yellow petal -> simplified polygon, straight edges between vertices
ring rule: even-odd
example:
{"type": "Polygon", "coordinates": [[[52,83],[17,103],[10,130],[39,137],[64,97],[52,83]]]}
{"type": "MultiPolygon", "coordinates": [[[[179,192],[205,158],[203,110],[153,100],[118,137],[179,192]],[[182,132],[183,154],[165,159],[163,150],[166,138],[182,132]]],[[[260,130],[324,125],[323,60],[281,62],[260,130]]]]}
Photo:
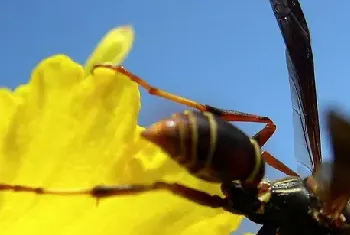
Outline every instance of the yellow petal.
{"type": "MultiPolygon", "coordinates": [[[[84,68],[64,55],[57,55],[44,60],[34,69],[30,82],[18,88],[14,92],[4,89],[0,90],[0,110],[2,114],[0,120],[0,176],[2,181],[7,183],[60,188],[90,187],[99,184],[149,183],[158,180],[176,181],[211,193],[221,195],[218,186],[201,181],[193,177],[168,158],[159,148],[140,138],[141,127],[137,126],[137,120],[140,107],[140,97],[138,86],[123,75],[104,68],[97,68],[92,75],[84,72],[84,68]]],[[[120,235],[133,234],[228,234],[236,229],[242,218],[221,210],[203,207],[173,195],[168,192],[152,192],[141,195],[117,197],[103,200],[97,208],[94,199],[87,196],[41,196],[22,193],[0,192],[0,220],[1,234],[9,235],[26,234],[64,234],[68,235],[72,234],[116,234],[120,235]]],[[[96,61],[102,62],[100,57],[96,61]]]]}
{"type": "Polygon", "coordinates": [[[112,64],[117,65],[121,64],[128,54],[132,47],[134,39],[134,29],[130,26],[124,26],[113,29],[108,32],[97,46],[94,51],[86,62],[85,65],[85,73],[88,74],[91,70],[93,65],[99,64],[107,62],[112,64]]]}
{"type": "MultiPolygon", "coordinates": [[[[116,184],[142,182],[150,182],[161,179],[180,182],[213,193],[219,193],[218,186],[202,182],[191,176],[171,160],[155,146],[139,138],[139,134],[142,128],[137,126],[137,119],[140,106],[140,97],[137,85],[122,75],[103,68],[96,69],[94,75],[84,76],[82,67],[63,55],[58,55],[45,60],[34,70],[30,83],[13,93],[7,90],[0,90],[0,105],[2,113],[7,113],[2,117],[8,128],[1,127],[1,143],[0,167],[1,179],[11,183],[50,187],[88,187],[98,184],[116,184]]],[[[142,195],[118,197],[103,200],[97,208],[92,198],[80,196],[63,197],[55,196],[38,196],[22,193],[0,193],[1,204],[0,225],[3,234],[119,234],[227,234],[237,228],[242,218],[221,210],[206,208],[165,192],[153,192],[142,195]]]]}

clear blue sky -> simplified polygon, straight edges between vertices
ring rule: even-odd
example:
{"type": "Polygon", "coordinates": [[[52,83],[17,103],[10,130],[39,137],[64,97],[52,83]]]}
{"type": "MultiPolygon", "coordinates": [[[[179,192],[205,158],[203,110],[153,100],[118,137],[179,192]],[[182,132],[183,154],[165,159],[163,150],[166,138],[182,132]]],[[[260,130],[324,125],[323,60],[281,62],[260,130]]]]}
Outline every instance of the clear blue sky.
{"type": "MultiPolygon", "coordinates": [[[[125,24],[132,24],[137,32],[134,48],[124,65],[154,85],[207,104],[268,116],[272,118],[278,126],[278,131],[268,143],[266,148],[295,170],[296,165],[294,157],[292,115],[289,87],[284,55],[284,44],[268,0],[256,1],[169,1],[104,0],[96,1],[87,0],[63,1],[50,1],[44,0],[18,1],[3,2],[0,9],[0,49],[1,53],[0,62],[1,75],[0,86],[14,87],[21,83],[27,82],[32,68],[43,58],[58,53],[65,53],[77,61],[83,63],[100,38],[113,27],[125,24]]],[[[325,1],[323,5],[304,0],[301,3],[306,15],[312,35],[316,69],[316,79],[321,116],[328,104],[335,102],[350,111],[349,95],[350,79],[349,53],[350,49],[349,19],[350,1],[325,1]]],[[[167,101],[148,95],[142,92],[143,106],[140,117],[140,123],[146,125],[173,112],[183,110],[182,106],[174,105],[167,101]]],[[[238,125],[252,135],[261,126],[253,124],[238,125]]],[[[251,223],[245,222],[238,233],[257,230],[251,223]]],[[[323,153],[329,157],[327,137],[323,134],[323,153]]],[[[283,175],[269,169],[268,176],[274,179],[283,175]]]]}

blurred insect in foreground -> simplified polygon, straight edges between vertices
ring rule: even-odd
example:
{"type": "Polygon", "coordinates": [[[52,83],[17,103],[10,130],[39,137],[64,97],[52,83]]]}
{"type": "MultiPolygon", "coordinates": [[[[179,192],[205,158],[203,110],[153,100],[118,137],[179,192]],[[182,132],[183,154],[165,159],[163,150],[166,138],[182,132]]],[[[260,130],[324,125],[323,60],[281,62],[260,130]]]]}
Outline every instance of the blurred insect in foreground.
{"type": "Polygon", "coordinates": [[[9,190],[42,194],[74,195],[87,194],[97,198],[140,193],[155,190],[164,189],[202,205],[214,208],[222,208],[233,213],[242,214],[252,221],[263,225],[259,231],[258,235],[282,235],[307,234],[330,235],[337,234],[350,235],[350,207],[348,203],[350,192],[348,172],[350,168],[350,161],[346,157],[350,155],[350,124],[334,112],[328,112],[329,128],[333,146],[334,158],[333,164],[322,163],[318,111],[310,35],[305,18],[297,0],[269,0],[286,44],[286,55],[294,112],[296,149],[298,154],[297,159],[300,165],[309,169],[312,175],[304,179],[266,151],[261,153],[261,149],[277,128],[269,118],[233,111],[229,111],[198,103],[153,87],[123,68],[110,65],[97,65],[96,67],[110,68],[124,74],[144,88],[150,93],[196,109],[201,112],[189,111],[175,114],[171,117],[157,122],[142,133],[143,137],[155,143],[168,153],[171,157],[195,176],[206,181],[220,183],[226,197],[213,196],[177,183],[159,182],[149,185],[97,186],[91,189],[59,190],[36,188],[18,185],[0,185],[0,190],[9,190]],[[266,123],[266,127],[250,138],[228,121],[237,121],[266,123]],[[290,176],[273,182],[262,180],[265,172],[265,162],[290,176]],[[296,142],[302,140],[302,145],[296,142]]]}

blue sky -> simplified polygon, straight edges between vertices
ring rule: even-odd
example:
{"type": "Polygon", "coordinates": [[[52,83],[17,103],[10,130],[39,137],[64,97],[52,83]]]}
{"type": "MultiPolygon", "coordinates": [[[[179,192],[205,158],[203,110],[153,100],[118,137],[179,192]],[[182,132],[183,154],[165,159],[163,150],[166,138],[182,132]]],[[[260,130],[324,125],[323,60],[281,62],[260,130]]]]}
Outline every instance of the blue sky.
{"type": "MultiPolygon", "coordinates": [[[[126,67],[156,86],[186,97],[215,106],[268,116],[277,124],[278,130],[266,146],[269,151],[295,170],[296,166],[294,157],[292,111],[282,38],[268,1],[169,1],[103,0],[99,1],[77,0],[66,3],[59,1],[31,0],[33,1],[5,1],[0,10],[1,50],[0,65],[1,73],[0,86],[15,87],[19,84],[27,82],[32,69],[39,61],[48,56],[59,53],[67,54],[78,62],[83,63],[100,38],[113,27],[126,24],[134,25],[136,32],[136,39],[133,50],[125,63],[126,67]]],[[[332,104],[336,104],[350,112],[349,91],[350,83],[349,48],[350,35],[348,30],[350,2],[342,1],[336,4],[332,1],[327,1],[321,5],[316,5],[315,1],[301,1],[312,35],[322,132],[323,150],[325,157],[329,157],[328,141],[323,128],[323,111],[332,104]]],[[[140,123],[146,125],[174,112],[180,111],[185,108],[142,92],[143,105],[140,117],[140,123]]],[[[238,124],[247,133],[252,134],[263,126],[255,124],[238,124]]],[[[249,231],[253,232],[257,229],[252,223],[244,222],[237,234],[249,231]]],[[[283,175],[270,169],[267,176],[274,179],[283,175]]]]}

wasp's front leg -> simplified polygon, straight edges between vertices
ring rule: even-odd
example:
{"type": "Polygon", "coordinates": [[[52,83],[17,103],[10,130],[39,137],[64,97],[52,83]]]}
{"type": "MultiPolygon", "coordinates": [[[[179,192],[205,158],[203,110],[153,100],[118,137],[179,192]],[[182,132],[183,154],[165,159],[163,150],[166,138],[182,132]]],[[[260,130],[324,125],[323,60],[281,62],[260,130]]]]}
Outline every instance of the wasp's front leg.
{"type": "Polygon", "coordinates": [[[161,181],[157,181],[152,184],[141,184],[119,185],[101,185],[90,188],[64,189],[57,189],[37,187],[33,187],[21,185],[0,184],[0,191],[24,192],[45,195],[72,196],[85,195],[89,195],[97,200],[104,198],[142,194],[148,192],[162,190],[168,191],[175,195],[176,195],[201,205],[213,208],[222,208],[227,210],[228,206],[227,199],[215,195],[211,195],[205,192],[180,184],[161,181]]]}

